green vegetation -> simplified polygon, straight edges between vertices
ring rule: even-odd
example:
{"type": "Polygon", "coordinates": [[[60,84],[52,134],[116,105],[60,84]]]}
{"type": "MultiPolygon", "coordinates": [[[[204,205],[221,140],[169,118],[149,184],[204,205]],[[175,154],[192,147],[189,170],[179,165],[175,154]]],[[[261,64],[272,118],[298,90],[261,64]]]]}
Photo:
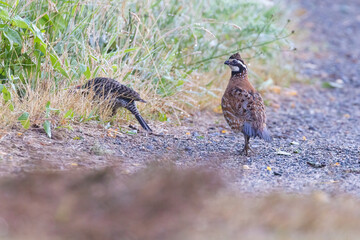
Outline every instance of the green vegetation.
{"type": "Polygon", "coordinates": [[[0,2],[0,88],[3,97],[1,110],[0,125],[7,125],[20,121],[24,127],[29,128],[29,122],[39,121],[41,125],[50,120],[51,116],[61,116],[51,119],[56,122],[67,120],[78,121],[95,112],[90,103],[68,94],[68,88],[97,76],[105,76],[114,78],[136,89],[149,101],[145,113],[151,115],[161,121],[168,119],[170,114],[179,114],[185,110],[201,104],[199,96],[219,97],[217,89],[221,84],[225,68],[220,64],[233,52],[240,51],[242,55],[269,63],[282,47],[287,46],[286,20],[282,22],[282,14],[277,6],[268,6],[260,1],[201,0],[197,1],[173,0],[130,1],[110,0],[101,1],[71,0],[7,0],[0,2]],[[49,105],[60,110],[50,111],[49,105]]]}

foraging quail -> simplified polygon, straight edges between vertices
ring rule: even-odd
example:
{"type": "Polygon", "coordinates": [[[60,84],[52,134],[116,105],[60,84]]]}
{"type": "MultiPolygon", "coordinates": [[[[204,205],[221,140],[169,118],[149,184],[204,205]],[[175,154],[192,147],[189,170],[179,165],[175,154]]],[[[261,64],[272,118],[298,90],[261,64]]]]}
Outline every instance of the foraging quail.
{"type": "Polygon", "coordinates": [[[250,83],[248,79],[248,71],[247,66],[242,59],[239,53],[236,53],[231,56],[224,64],[228,65],[231,69],[231,77],[223,96],[221,104],[224,116],[231,129],[237,132],[242,132],[245,140],[245,145],[242,151],[248,156],[248,150],[252,151],[249,145],[250,137],[254,138],[258,137],[267,141],[271,141],[271,138],[266,126],[266,117],[264,104],[261,96],[250,83]]]}
{"type": "Polygon", "coordinates": [[[88,81],[88,82],[81,86],[81,85],[75,88],[90,90],[94,92],[94,97],[108,99],[112,106],[112,115],[115,115],[117,108],[123,107],[130,111],[136,118],[142,127],[147,131],[152,131],[151,129],[142,117],[139,112],[136,106],[136,101],[143,102],[147,102],[143,100],[137,92],[113,79],[107,78],[103,78],[99,77],[88,81]]]}

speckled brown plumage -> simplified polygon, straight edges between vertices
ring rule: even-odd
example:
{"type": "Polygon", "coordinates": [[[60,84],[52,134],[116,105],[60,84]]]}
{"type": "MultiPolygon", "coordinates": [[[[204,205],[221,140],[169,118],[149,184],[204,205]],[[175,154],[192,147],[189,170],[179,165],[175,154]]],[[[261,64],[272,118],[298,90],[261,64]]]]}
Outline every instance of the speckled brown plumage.
{"type": "Polygon", "coordinates": [[[118,108],[123,107],[129,110],[136,118],[140,124],[144,129],[148,131],[152,131],[140,114],[137,108],[135,103],[136,101],[145,102],[136,91],[124,85],[113,79],[107,78],[99,78],[101,77],[90,80],[82,86],[77,87],[80,88],[90,90],[94,92],[95,97],[99,98],[108,99],[112,106],[112,111],[114,116],[118,108]]]}
{"type": "Polygon", "coordinates": [[[240,54],[236,53],[229,58],[229,59],[224,63],[230,67],[232,71],[230,80],[223,96],[221,104],[224,116],[231,129],[237,132],[241,132],[244,134],[245,144],[243,151],[248,156],[248,150],[250,150],[249,143],[251,137],[259,137],[267,141],[272,141],[266,126],[266,118],[265,109],[262,97],[255,89],[248,80],[247,67],[243,60],[241,59],[240,54]]]}

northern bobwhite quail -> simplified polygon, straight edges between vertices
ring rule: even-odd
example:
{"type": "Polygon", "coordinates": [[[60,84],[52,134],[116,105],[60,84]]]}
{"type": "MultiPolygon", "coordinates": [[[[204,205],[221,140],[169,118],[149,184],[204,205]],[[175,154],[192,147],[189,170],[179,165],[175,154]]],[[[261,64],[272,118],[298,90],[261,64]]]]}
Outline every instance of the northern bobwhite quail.
{"type": "Polygon", "coordinates": [[[250,137],[254,138],[258,137],[267,141],[271,141],[271,138],[266,126],[266,117],[264,104],[261,96],[250,83],[248,79],[248,71],[247,66],[242,59],[239,53],[236,53],[229,58],[224,64],[228,65],[231,69],[231,77],[223,96],[221,104],[224,116],[231,129],[237,132],[242,132],[245,140],[245,145],[242,151],[246,155],[248,155],[248,150],[252,151],[249,145],[250,137]]]}
{"type": "Polygon", "coordinates": [[[142,99],[138,93],[134,90],[124,85],[113,79],[107,78],[98,77],[88,81],[83,85],[78,86],[75,88],[89,90],[94,92],[94,97],[109,100],[112,108],[112,115],[116,115],[115,114],[118,108],[123,107],[130,111],[136,118],[142,127],[147,131],[152,131],[151,129],[142,117],[139,112],[136,106],[136,101],[143,102],[145,103],[146,101],[142,99]]]}

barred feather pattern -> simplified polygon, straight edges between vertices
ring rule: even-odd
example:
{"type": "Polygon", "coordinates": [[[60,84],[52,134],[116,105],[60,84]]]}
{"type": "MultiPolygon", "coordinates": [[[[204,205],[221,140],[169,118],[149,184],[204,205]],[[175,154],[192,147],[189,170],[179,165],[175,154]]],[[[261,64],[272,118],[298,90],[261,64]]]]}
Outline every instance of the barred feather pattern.
{"type": "Polygon", "coordinates": [[[135,101],[145,102],[136,91],[124,85],[113,79],[101,77],[99,77],[88,81],[82,88],[85,89],[90,89],[94,92],[97,97],[101,97],[108,98],[108,97],[115,98],[120,98],[127,99],[135,101]]]}
{"type": "Polygon", "coordinates": [[[224,116],[227,122],[231,128],[235,131],[241,132],[247,136],[252,137],[259,137],[267,141],[270,141],[270,137],[266,127],[266,120],[265,109],[261,95],[258,93],[245,90],[238,87],[234,87],[226,91],[222,99],[222,107],[224,116]]]}
{"type": "Polygon", "coordinates": [[[118,108],[123,107],[130,111],[136,118],[142,127],[147,131],[152,131],[151,129],[142,117],[136,106],[136,101],[145,102],[136,91],[124,85],[113,79],[108,78],[98,77],[90,80],[81,87],[94,92],[95,97],[99,98],[108,99],[112,106],[112,112],[114,116],[118,108]]]}

